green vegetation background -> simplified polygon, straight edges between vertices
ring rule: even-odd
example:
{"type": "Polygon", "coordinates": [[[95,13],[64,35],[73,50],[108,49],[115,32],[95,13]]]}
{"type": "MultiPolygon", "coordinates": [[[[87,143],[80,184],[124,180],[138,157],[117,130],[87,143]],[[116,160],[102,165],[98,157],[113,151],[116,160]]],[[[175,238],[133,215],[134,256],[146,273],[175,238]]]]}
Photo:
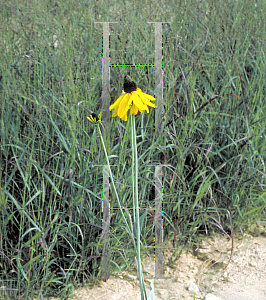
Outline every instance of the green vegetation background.
{"type": "MultiPolygon", "coordinates": [[[[156,141],[154,133],[154,109],[137,117],[140,206],[144,209],[154,205],[154,168],[151,163],[165,164],[163,178],[164,237],[173,239],[176,234],[174,245],[180,248],[187,243],[196,244],[202,234],[210,234],[218,231],[232,236],[232,230],[244,230],[259,220],[265,220],[265,113],[266,71],[265,52],[266,42],[265,1],[137,1],[21,1],[1,1],[0,12],[0,103],[1,171],[0,210],[0,297],[31,299],[35,296],[46,297],[51,295],[66,296],[78,285],[97,279],[100,274],[102,220],[101,216],[102,190],[102,165],[106,163],[101,143],[95,127],[86,118],[92,110],[98,114],[101,110],[102,72],[102,24],[94,22],[108,21],[117,22],[110,25],[110,51],[111,63],[126,64],[153,64],[155,44],[154,24],[146,22],[164,21],[163,30],[163,52],[164,134],[156,141]]],[[[121,200],[129,209],[132,205],[130,132],[125,122],[112,117],[110,151],[112,168],[121,200]]],[[[111,191],[111,260],[112,272],[125,268],[133,262],[132,245],[126,235],[122,218],[111,191]]],[[[111,104],[121,94],[124,74],[129,74],[144,92],[154,95],[154,69],[150,67],[134,68],[110,68],[110,86],[111,104]]],[[[149,210],[142,229],[143,253],[153,245],[153,212],[149,210]]]]}

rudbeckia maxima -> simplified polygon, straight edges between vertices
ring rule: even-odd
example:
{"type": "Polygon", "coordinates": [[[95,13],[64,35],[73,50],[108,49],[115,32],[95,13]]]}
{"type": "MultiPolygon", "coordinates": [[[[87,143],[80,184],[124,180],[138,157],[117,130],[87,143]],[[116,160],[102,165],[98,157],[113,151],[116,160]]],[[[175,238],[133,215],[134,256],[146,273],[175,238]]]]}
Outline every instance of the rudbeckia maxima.
{"type": "Polygon", "coordinates": [[[150,106],[156,108],[155,104],[149,101],[151,100],[155,100],[155,98],[150,95],[143,93],[141,89],[137,87],[135,82],[131,80],[131,78],[127,75],[126,74],[124,81],[124,89],[123,93],[109,108],[109,110],[115,109],[115,110],[112,115],[112,117],[116,117],[117,116],[121,118],[122,120],[127,121],[127,113],[130,108],[130,114],[135,115],[140,111],[142,113],[145,109],[148,114],[149,112],[148,106],[150,106]]]}
{"type": "Polygon", "coordinates": [[[88,120],[94,124],[100,123],[101,121],[102,113],[98,114],[100,115],[98,117],[95,113],[91,113],[93,114],[89,116],[91,117],[87,117],[88,120]]]}

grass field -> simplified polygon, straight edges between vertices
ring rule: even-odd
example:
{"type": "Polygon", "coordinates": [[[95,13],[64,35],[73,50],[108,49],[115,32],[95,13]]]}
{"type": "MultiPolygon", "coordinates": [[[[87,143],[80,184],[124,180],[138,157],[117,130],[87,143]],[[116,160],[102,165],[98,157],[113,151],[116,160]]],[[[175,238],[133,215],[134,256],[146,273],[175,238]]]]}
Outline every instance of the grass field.
{"type": "MultiPolygon", "coordinates": [[[[266,63],[265,58],[266,44],[265,1],[140,1],[136,2],[122,1],[10,1],[2,0],[0,8],[0,133],[1,140],[0,241],[0,298],[9,299],[45,299],[51,296],[66,297],[79,284],[93,282],[100,276],[101,254],[102,198],[103,169],[100,165],[107,164],[97,130],[87,119],[91,110],[98,114],[101,110],[102,76],[102,24],[94,22],[118,22],[110,24],[110,61],[114,64],[153,64],[155,44],[154,24],[146,22],[168,22],[163,24],[163,86],[164,134],[156,140],[154,132],[155,109],[136,117],[138,153],[139,204],[142,209],[153,205],[155,196],[153,164],[168,164],[164,167],[163,184],[164,238],[175,238],[175,247],[196,244],[203,234],[243,232],[257,221],[265,222],[266,197],[265,192],[265,159],[266,63]]],[[[111,145],[108,151],[114,177],[120,199],[128,208],[132,207],[131,171],[132,153],[127,123],[117,118],[111,118],[111,145]]],[[[113,193],[111,193],[111,263],[112,271],[124,269],[134,261],[130,244],[113,193]]],[[[154,95],[154,67],[125,68],[110,68],[110,105],[121,95],[124,75],[129,74],[145,93],[154,95]]],[[[150,211],[144,221],[141,233],[142,252],[148,251],[154,240],[153,215],[150,211]]]]}

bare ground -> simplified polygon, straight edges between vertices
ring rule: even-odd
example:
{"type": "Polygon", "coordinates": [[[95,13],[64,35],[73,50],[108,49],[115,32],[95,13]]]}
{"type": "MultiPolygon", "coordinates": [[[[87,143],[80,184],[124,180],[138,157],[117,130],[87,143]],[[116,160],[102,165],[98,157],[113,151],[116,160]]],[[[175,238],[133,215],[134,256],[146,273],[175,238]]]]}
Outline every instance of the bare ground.
{"type": "MultiPolygon", "coordinates": [[[[213,237],[206,237],[202,243],[197,249],[192,250],[188,250],[182,254],[178,258],[174,256],[174,252],[169,241],[164,252],[165,264],[165,269],[164,276],[171,279],[157,279],[154,281],[155,285],[155,299],[173,300],[184,299],[204,299],[207,293],[213,294],[223,300],[266,300],[266,236],[264,231],[264,235],[254,236],[254,231],[242,236],[238,236],[234,238],[234,248],[232,256],[230,261],[232,242],[228,237],[218,234],[213,237]],[[195,294],[189,290],[190,283],[195,283],[199,290],[195,294]]],[[[129,270],[110,278],[107,282],[101,282],[101,285],[91,289],[85,287],[75,290],[72,300],[79,300],[95,299],[104,300],[139,300],[140,296],[138,283],[136,273],[129,270]]],[[[154,273],[154,263],[153,258],[146,255],[142,259],[146,277],[152,277],[154,273]]],[[[150,290],[150,279],[145,280],[147,292],[150,290]]],[[[261,226],[255,228],[256,232],[266,230],[261,226]]]]}

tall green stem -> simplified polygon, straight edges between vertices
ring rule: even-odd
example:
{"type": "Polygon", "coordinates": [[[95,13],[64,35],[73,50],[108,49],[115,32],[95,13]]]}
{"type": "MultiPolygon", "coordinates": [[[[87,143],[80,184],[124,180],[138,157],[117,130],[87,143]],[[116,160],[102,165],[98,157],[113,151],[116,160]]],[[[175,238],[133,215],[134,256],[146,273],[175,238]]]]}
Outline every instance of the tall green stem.
{"type": "Polygon", "coordinates": [[[147,297],[145,287],[144,280],[141,263],[140,250],[140,221],[139,214],[138,193],[138,163],[137,150],[136,137],[135,122],[135,118],[134,116],[130,114],[131,125],[132,147],[132,174],[133,196],[133,202],[134,220],[134,224],[136,224],[136,228],[137,250],[137,259],[139,276],[139,280],[141,295],[141,300],[147,299],[147,297]]]}
{"type": "Polygon", "coordinates": [[[99,132],[102,143],[104,150],[107,162],[109,169],[109,173],[111,178],[112,186],[118,202],[119,207],[123,217],[125,223],[127,228],[127,230],[132,239],[134,247],[135,251],[136,250],[136,246],[135,241],[127,221],[126,220],[121,205],[118,194],[117,193],[113,178],[107,153],[105,145],[101,132],[99,125],[99,122],[97,125],[98,132],[99,132]]]}
{"type": "Polygon", "coordinates": [[[147,298],[145,287],[144,280],[141,263],[140,250],[140,220],[139,215],[138,192],[138,163],[137,150],[136,137],[135,124],[135,120],[134,116],[130,114],[131,126],[132,148],[132,175],[133,197],[133,202],[134,222],[136,230],[135,235],[136,233],[137,246],[136,246],[134,238],[127,222],[125,218],[117,192],[115,186],[112,173],[110,167],[109,161],[106,149],[104,142],[99,125],[97,123],[97,128],[102,142],[106,158],[109,169],[109,173],[111,178],[112,186],[116,196],[119,206],[121,212],[129,234],[131,235],[133,242],[134,248],[136,252],[138,268],[139,281],[140,287],[141,296],[141,300],[146,300],[147,298]]]}

